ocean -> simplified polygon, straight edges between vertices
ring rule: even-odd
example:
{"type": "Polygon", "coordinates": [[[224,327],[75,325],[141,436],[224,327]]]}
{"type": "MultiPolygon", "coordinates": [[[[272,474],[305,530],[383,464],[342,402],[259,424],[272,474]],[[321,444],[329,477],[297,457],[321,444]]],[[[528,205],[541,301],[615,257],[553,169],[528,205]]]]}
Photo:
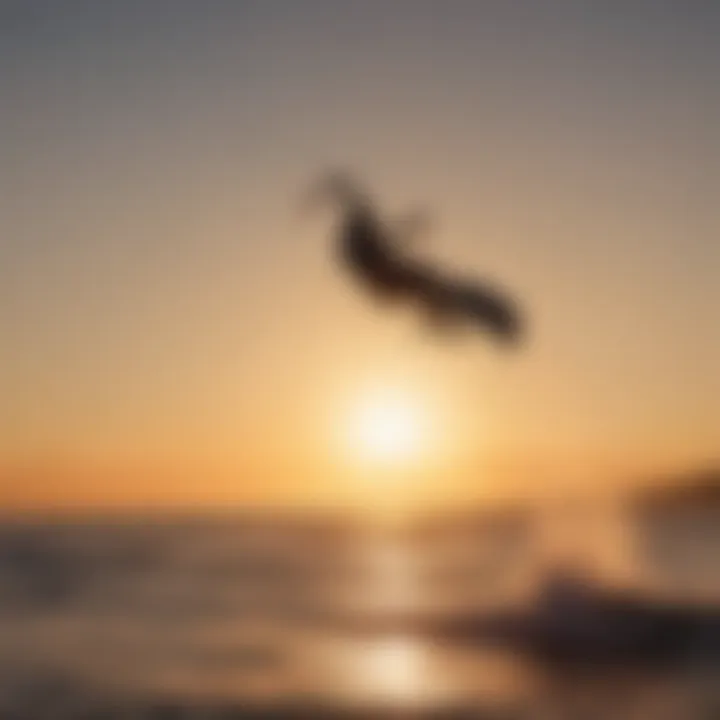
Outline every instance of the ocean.
{"type": "MultiPolygon", "coordinates": [[[[621,662],[594,668],[570,663],[561,667],[480,642],[459,642],[417,631],[417,626],[392,619],[430,617],[448,620],[471,612],[523,607],[546,570],[547,557],[537,553],[539,526],[525,515],[466,515],[423,525],[379,526],[339,517],[288,514],[154,515],[53,520],[7,518],[0,526],[0,718],[145,718],[320,717],[635,718],[720,718],[720,676],[713,663],[666,668],[625,667],[621,662]]],[[[687,590],[695,573],[698,587],[719,585],[714,540],[705,536],[700,544],[658,543],[656,535],[644,541],[646,570],[665,561],[663,583],[658,572],[636,572],[650,593],[687,590]],[[691,552],[697,563],[676,560],[680,552],[691,552]],[[663,546],[664,560],[650,550],[663,546]]]]}

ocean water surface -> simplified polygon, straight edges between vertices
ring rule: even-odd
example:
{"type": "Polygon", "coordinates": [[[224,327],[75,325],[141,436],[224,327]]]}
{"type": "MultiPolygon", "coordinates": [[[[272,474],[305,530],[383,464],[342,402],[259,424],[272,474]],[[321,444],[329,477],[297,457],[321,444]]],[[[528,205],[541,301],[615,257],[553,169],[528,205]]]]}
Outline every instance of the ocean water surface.
{"type": "MultiPolygon", "coordinates": [[[[385,717],[495,717],[720,718],[720,677],[710,665],[660,672],[621,668],[579,672],[567,667],[560,669],[485,644],[438,640],[392,618],[423,617],[452,618],[472,610],[522,607],[544,570],[536,552],[538,525],[522,517],[463,524],[461,531],[450,519],[429,528],[379,528],[331,517],[287,516],[92,518],[71,521],[5,520],[0,531],[0,717],[385,717]]],[[[671,541],[669,529],[663,543],[645,536],[646,566],[661,567],[662,572],[635,572],[651,593],[687,589],[695,576],[698,587],[718,582],[712,538],[705,538],[698,547],[671,541]],[[695,558],[695,567],[679,556],[678,548],[695,558]]]]}

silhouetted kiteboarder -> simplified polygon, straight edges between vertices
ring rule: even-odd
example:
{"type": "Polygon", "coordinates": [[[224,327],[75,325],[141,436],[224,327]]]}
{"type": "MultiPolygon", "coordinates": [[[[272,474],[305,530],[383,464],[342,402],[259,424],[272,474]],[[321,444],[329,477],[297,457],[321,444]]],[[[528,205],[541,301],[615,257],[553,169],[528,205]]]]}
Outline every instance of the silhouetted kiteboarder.
{"type": "Polygon", "coordinates": [[[406,249],[423,225],[422,218],[416,216],[410,217],[394,229],[382,223],[369,200],[349,177],[340,173],[333,173],[326,176],[314,189],[314,198],[329,198],[338,203],[343,213],[337,241],[338,261],[348,270],[378,299],[389,301],[403,301],[415,304],[431,327],[437,330],[457,329],[473,325],[492,334],[499,341],[510,344],[516,343],[522,335],[519,314],[514,302],[487,285],[476,280],[454,277],[427,262],[412,257],[406,249]]]}

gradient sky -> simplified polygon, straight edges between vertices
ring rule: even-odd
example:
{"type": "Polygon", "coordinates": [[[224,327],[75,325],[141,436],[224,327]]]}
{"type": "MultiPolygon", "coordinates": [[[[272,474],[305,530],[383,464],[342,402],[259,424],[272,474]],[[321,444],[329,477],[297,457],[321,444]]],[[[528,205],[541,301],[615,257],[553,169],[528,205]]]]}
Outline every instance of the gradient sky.
{"type": "Polygon", "coordinates": [[[0,504],[76,504],[86,502],[313,501],[345,497],[341,468],[333,466],[332,436],[366,386],[406,386],[435,420],[437,446],[429,493],[457,497],[541,485],[557,478],[617,478],[713,462],[720,448],[720,249],[720,6],[707,0],[644,1],[320,0],[103,0],[0,1],[0,209],[2,220],[0,243],[0,504]],[[309,182],[329,164],[353,168],[391,214],[419,205],[432,209],[436,226],[425,250],[446,264],[498,277],[524,300],[532,322],[527,352],[509,360],[480,339],[454,348],[427,344],[410,317],[400,312],[379,319],[329,264],[327,218],[298,219],[294,206],[309,182]]]}

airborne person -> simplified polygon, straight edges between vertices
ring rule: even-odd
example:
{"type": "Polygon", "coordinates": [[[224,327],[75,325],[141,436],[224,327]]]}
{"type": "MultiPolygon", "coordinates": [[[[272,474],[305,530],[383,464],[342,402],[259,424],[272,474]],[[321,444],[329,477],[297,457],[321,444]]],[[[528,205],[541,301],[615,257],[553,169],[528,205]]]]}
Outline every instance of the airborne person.
{"type": "Polygon", "coordinates": [[[338,262],[378,299],[409,302],[415,305],[423,314],[428,324],[437,330],[473,326],[490,333],[500,342],[513,343],[520,339],[520,322],[517,310],[512,302],[484,284],[477,281],[456,278],[428,263],[409,256],[405,249],[412,236],[418,229],[418,218],[409,218],[404,227],[394,231],[382,223],[368,200],[348,177],[338,172],[325,177],[314,189],[319,195],[330,197],[339,205],[343,215],[340,223],[336,248],[338,262]]]}

